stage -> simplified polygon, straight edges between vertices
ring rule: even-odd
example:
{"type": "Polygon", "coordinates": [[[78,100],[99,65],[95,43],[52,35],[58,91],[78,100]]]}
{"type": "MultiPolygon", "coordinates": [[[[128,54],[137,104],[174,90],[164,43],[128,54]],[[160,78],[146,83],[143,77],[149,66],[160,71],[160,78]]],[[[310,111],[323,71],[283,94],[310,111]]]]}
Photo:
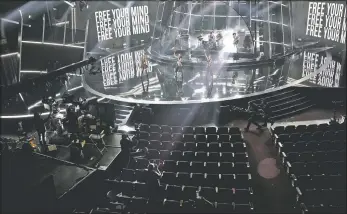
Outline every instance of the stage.
{"type": "Polygon", "coordinates": [[[326,72],[332,73],[335,79],[330,87],[337,87],[339,74],[335,75],[337,69],[330,55],[325,48],[316,47],[299,49],[272,59],[259,59],[245,62],[236,60],[226,63],[222,61],[213,61],[210,69],[211,73],[206,72],[207,65],[194,63],[190,61],[183,61],[183,83],[181,89],[175,76],[174,65],[174,59],[166,61],[156,59],[148,51],[151,47],[147,45],[139,45],[134,47],[118,49],[111,49],[107,52],[93,53],[92,56],[98,59],[97,66],[99,72],[85,72],[82,78],[84,88],[94,95],[112,100],[130,103],[151,104],[181,104],[211,102],[216,102],[243,98],[271,92],[293,86],[318,86],[326,72]],[[148,71],[148,78],[145,74],[141,75],[140,67],[142,56],[146,54],[150,60],[148,71]],[[320,57],[322,61],[313,65],[311,58],[316,55],[320,57]]]}

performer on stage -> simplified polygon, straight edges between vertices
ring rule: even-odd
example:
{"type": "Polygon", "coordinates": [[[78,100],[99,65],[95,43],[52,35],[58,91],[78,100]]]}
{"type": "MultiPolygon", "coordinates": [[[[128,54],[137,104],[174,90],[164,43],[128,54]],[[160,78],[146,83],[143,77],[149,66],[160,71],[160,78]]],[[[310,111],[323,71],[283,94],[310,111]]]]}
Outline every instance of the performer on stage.
{"type": "Polygon", "coordinates": [[[209,37],[209,45],[210,49],[211,49],[215,48],[216,44],[215,35],[214,37],[214,32],[212,32],[214,31],[210,32],[209,37]]]}
{"type": "Polygon", "coordinates": [[[175,39],[175,44],[174,48],[178,48],[181,49],[182,48],[181,45],[181,32],[179,31],[177,31],[177,35],[175,39]]]}
{"type": "Polygon", "coordinates": [[[208,54],[208,56],[205,52],[206,60],[207,60],[206,77],[206,83],[207,97],[210,97],[211,95],[212,90],[213,86],[213,73],[211,68],[212,62],[212,58],[211,54],[208,54]],[[208,83],[211,82],[211,84],[208,83]]]}
{"type": "Polygon", "coordinates": [[[177,91],[179,94],[182,93],[183,81],[183,76],[182,59],[182,55],[180,54],[176,55],[176,52],[174,52],[175,57],[177,57],[177,61],[175,65],[175,77],[177,85],[177,91]]]}
{"type": "Polygon", "coordinates": [[[234,39],[233,43],[236,50],[236,52],[238,52],[237,49],[238,51],[239,37],[237,34],[238,33],[233,33],[233,41],[234,39]]]}
{"type": "Polygon", "coordinates": [[[222,47],[223,41],[223,37],[221,31],[219,31],[216,37],[217,42],[217,46],[220,47],[222,47]]]}
{"type": "Polygon", "coordinates": [[[143,92],[148,92],[149,84],[148,69],[148,60],[146,55],[144,55],[141,60],[141,79],[143,90],[143,92]],[[147,86],[145,90],[145,88],[143,80],[143,76],[145,73],[147,80],[147,86]]]}

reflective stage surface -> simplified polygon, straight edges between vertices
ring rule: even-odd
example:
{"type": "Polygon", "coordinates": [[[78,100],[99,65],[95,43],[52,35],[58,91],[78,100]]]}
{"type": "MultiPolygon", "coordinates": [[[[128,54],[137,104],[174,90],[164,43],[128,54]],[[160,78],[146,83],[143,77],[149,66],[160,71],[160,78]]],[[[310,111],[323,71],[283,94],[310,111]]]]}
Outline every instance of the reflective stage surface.
{"type": "Polygon", "coordinates": [[[83,79],[84,88],[93,94],[110,99],[128,102],[148,104],[174,104],[208,102],[227,100],[235,99],[265,93],[294,85],[311,86],[338,87],[340,76],[341,64],[331,59],[331,55],[324,48],[320,49],[303,50],[274,63],[265,63],[262,65],[248,65],[241,68],[229,67],[224,66],[218,61],[213,61],[210,72],[207,72],[207,67],[183,66],[183,83],[179,82],[180,78],[175,75],[174,63],[169,64],[165,64],[152,61],[148,69],[148,75],[141,72],[141,59],[146,52],[145,50],[149,46],[138,46],[131,48],[126,48],[122,50],[111,50],[112,53],[95,53],[92,55],[98,59],[96,66],[92,68],[90,72],[85,72],[83,79]]]}

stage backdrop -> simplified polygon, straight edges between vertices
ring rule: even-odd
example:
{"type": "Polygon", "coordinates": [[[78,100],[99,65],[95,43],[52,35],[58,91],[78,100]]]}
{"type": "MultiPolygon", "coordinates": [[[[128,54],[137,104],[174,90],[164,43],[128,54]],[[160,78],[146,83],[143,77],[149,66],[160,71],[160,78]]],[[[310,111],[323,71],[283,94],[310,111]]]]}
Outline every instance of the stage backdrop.
{"type": "Polygon", "coordinates": [[[152,28],[150,21],[155,19],[155,11],[151,11],[155,7],[150,8],[147,1],[134,1],[131,3],[124,1],[107,1],[94,3],[90,7],[88,36],[87,51],[98,51],[99,48],[103,49],[108,48],[117,48],[122,47],[124,43],[131,45],[139,44],[142,39],[145,43],[149,41],[151,36],[152,28]]]}
{"type": "Polygon", "coordinates": [[[293,21],[294,29],[293,31],[296,38],[301,38],[311,40],[316,40],[327,46],[334,46],[333,54],[339,55],[338,53],[346,49],[346,5],[345,1],[292,1],[293,13],[293,21]]]}

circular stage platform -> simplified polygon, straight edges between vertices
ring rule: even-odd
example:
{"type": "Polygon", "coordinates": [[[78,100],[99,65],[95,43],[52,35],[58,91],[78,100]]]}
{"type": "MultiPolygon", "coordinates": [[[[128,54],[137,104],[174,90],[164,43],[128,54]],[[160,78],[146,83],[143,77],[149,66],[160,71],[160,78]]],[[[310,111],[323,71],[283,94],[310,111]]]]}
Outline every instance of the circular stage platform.
{"type": "Polygon", "coordinates": [[[93,56],[98,59],[97,68],[99,72],[86,72],[83,76],[83,84],[85,89],[91,93],[98,96],[113,100],[131,103],[146,104],[186,104],[195,103],[216,102],[237,99],[263,94],[306,82],[311,79],[327,67],[331,59],[331,55],[323,50],[319,51],[328,59],[323,63],[313,72],[306,73],[304,54],[310,50],[293,51],[285,55],[279,56],[271,60],[265,59],[260,59],[243,62],[235,61],[226,65],[218,60],[214,61],[211,67],[212,76],[206,70],[206,65],[187,62],[183,62],[183,83],[181,87],[175,76],[174,64],[175,60],[163,60],[150,54],[149,46],[144,45],[118,50],[112,50],[111,53],[94,53],[93,56]],[[141,75],[140,61],[145,53],[150,59],[150,65],[148,71],[148,75],[141,75]]]}

